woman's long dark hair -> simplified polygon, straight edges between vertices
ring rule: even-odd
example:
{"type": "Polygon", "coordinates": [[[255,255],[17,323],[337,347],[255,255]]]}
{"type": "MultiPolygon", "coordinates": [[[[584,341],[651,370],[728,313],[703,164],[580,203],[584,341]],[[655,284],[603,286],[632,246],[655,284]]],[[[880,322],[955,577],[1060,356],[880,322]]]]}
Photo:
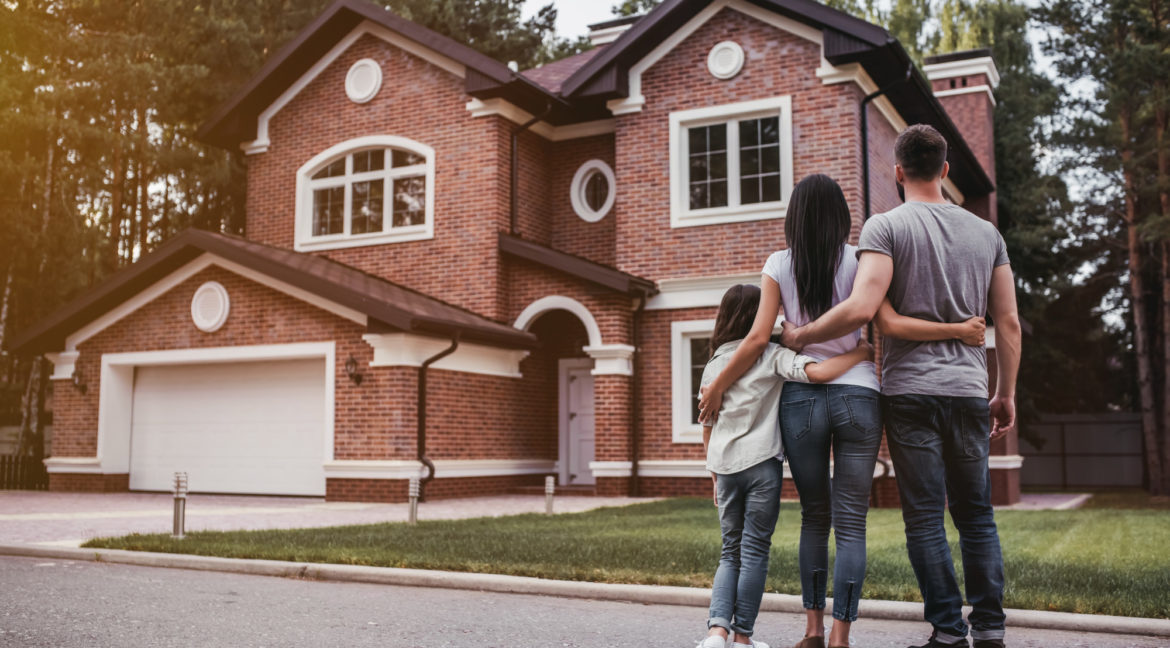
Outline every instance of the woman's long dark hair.
{"type": "Polygon", "coordinates": [[[847,202],[839,185],[827,175],[813,174],[802,179],[794,189],[788,205],[784,229],[801,310],[811,320],[819,317],[831,308],[836,273],[841,260],[843,245],[847,242],[851,227],[851,218],[847,202]]]}
{"type": "Polygon", "coordinates": [[[728,289],[722,298],[709,344],[709,356],[713,357],[716,350],[727,342],[745,338],[751,330],[759,306],[761,291],[756,285],[738,284],[728,289]]]}

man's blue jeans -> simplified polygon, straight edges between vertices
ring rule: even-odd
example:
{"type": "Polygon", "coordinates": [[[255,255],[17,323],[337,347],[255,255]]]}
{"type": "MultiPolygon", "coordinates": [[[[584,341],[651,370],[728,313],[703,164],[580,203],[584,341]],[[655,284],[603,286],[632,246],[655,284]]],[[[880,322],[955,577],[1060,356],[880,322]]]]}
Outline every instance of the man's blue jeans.
{"type": "Polygon", "coordinates": [[[846,385],[817,385],[788,381],[782,392],[780,417],[785,450],[795,485],[800,496],[802,515],[799,556],[803,603],[805,609],[825,609],[828,566],[828,538],[831,527],[835,532],[836,554],[833,575],[833,618],[848,622],[856,621],[866,570],[866,521],[875,463],[881,441],[881,429],[879,393],[865,387],[846,385]],[[834,461],[832,477],[829,468],[830,450],[834,461]]]}
{"type": "Polygon", "coordinates": [[[734,474],[717,475],[719,510],[722,539],[722,550],[719,564],[714,578],[709,615],[708,627],[721,627],[751,637],[761,602],[767,576],[771,542],[779,512],[783,467],[778,459],[773,458],[734,474]]]}
{"type": "Polygon", "coordinates": [[[883,397],[883,413],[902,506],[909,557],[925,602],[925,619],[933,625],[938,639],[944,643],[962,641],[969,631],[962,617],[962,602],[944,526],[944,508],[948,507],[959,534],[967,599],[973,609],[968,618],[973,639],[1003,638],[1005,616],[1002,608],[1004,583],[1002,554],[991,502],[991,487],[988,461],[990,418],[987,398],[902,395],[883,397]]]}

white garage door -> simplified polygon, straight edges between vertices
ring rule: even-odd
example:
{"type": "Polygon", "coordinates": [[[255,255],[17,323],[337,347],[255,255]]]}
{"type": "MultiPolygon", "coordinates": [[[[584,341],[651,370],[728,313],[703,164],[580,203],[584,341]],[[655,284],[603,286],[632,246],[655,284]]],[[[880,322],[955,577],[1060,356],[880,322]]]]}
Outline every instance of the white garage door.
{"type": "Polygon", "coordinates": [[[186,471],[193,492],[305,495],[325,495],[325,365],[322,359],[310,360],[250,362],[138,367],[135,378],[130,461],[130,488],[136,490],[171,490],[175,471],[186,471]]]}

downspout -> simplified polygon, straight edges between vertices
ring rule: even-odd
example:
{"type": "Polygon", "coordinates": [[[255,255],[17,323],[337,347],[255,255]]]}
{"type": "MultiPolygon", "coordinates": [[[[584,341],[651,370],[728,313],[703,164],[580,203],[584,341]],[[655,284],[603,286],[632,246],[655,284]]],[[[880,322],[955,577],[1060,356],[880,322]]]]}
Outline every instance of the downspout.
{"type": "Polygon", "coordinates": [[[541,114],[534,117],[513,131],[511,135],[510,187],[510,215],[509,234],[516,235],[518,211],[518,140],[520,134],[548,116],[552,112],[553,106],[551,101],[546,104],[546,108],[541,114]]]}
{"type": "Polygon", "coordinates": [[[417,460],[427,468],[427,475],[420,480],[420,492],[419,501],[425,501],[425,485],[435,478],[435,467],[433,461],[428,458],[426,452],[426,424],[427,370],[429,366],[454,352],[458,347],[460,334],[456,332],[449,347],[423,361],[419,368],[418,378],[417,413],[417,460]]]}
{"type": "MultiPolygon", "coordinates": [[[[868,221],[871,215],[869,143],[868,136],[868,104],[900,84],[910,80],[914,69],[912,64],[907,67],[905,76],[865,96],[860,105],[861,111],[862,169],[863,176],[862,180],[863,196],[863,224],[868,221]]],[[[874,344],[874,329],[872,321],[867,324],[867,342],[874,344]]]]}
{"type": "Polygon", "coordinates": [[[868,221],[871,215],[869,169],[868,114],[867,107],[870,102],[888,92],[898,85],[910,80],[914,69],[912,65],[907,67],[905,76],[865,96],[861,102],[861,128],[862,150],[862,173],[864,222],[868,221]]]}
{"type": "Polygon", "coordinates": [[[633,375],[630,382],[630,403],[631,457],[631,471],[630,496],[635,497],[640,496],[639,466],[641,428],[638,403],[640,372],[637,368],[637,361],[640,355],[641,333],[641,317],[646,306],[647,298],[644,292],[639,299],[639,303],[633,314],[633,341],[635,349],[631,361],[631,367],[633,375]]]}

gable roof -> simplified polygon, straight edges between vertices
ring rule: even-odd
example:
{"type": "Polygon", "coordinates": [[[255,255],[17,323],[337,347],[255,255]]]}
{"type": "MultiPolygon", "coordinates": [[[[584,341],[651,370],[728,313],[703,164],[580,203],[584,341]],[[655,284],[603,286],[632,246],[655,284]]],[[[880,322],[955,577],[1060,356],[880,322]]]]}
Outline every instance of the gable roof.
{"type": "Polygon", "coordinates": [[[606,49],[606,45],[600,45],[568,57],[561,59],[521,72],[521,75],[553,93],[557,94],[561,93],[564,83],[575,73],[606,49]]]}
{"type": "Polygon", "coordinates": [[[69,335],[203,254],[209,253],[271,277],[367,316],[369,329],[376,331],[397,330],[422,334],[448,336],[458,333],[464,341],[521,349],[535,348],[538,340],[532,335],[326,258],[265,245],[237,237],[188,228],[134,264],[121,270],[33,327],[14,338],[12,348],[16,353],[41,353],[60,350],[69,335]]]}
{"type": "Polygon", "coordinates": [[[658,292],[655,282],[564,252],[501,231],[498,235],[498,246],[502,253],[526,260],[576,277],[593,284],[632,296],[652,296],[658,292]]]}

